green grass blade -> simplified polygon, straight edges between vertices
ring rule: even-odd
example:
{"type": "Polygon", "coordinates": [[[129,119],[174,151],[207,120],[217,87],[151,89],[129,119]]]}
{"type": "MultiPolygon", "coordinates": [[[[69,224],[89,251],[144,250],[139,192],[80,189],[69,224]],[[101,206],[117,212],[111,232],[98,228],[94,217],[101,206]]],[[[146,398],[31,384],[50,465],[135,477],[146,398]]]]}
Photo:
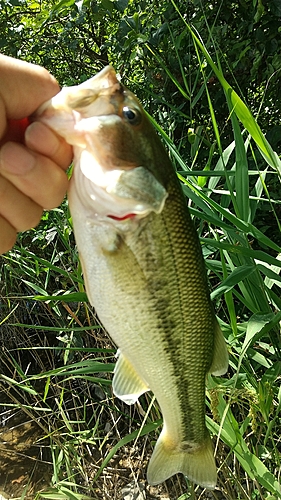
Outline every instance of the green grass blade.
{"type": "Polygon", "coordinates": [[[94,481],[96,481],[98,477],[99,477],[103,470],[114,455],[115,455],[119,448],[133,441],[139,437],[147,434],[153,431],[159,427],[162,423],[162,419],[160,419],[156,421],[145,425],[140,432],[137,430],[127,435],[118,442],[110,451],[104,460],[94,479],[94,481]]]}
{"type": "Polygon", "coordinates": [[[194,29],[186,22],[174,0],[171,1],[192,36],[194,41],[201,51],[221,84],[229,101],[231,104],[235,113],[245,128],[255,141],[261,153],[269,165],[277,170],[281,177],[281,162],[276,154],[271,147],[249,109],[235,91],[228,83],[219,69],[212,59],[207,49],[194,29]]]}

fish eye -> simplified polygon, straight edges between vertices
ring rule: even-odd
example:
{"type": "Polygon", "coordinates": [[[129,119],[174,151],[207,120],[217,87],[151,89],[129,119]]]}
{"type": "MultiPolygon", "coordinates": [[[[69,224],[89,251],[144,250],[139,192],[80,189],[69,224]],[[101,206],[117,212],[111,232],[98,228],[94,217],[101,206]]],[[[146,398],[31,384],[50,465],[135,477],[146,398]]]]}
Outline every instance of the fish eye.
{"type": "Polygon", "coordinates": [[[123,112],[123,116],[130,124],[135,125],[139,125],[141,121],[141,114],[139,110],[126,106],[124,106],[122,112],[123,112]]]}

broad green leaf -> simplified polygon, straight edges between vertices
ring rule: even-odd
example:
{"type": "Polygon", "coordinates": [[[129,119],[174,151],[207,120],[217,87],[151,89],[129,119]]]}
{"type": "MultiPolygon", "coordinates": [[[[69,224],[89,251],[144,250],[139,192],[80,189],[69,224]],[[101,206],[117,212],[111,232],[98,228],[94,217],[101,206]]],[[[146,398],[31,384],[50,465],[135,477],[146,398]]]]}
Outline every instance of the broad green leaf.
{"type": "Polygon", "coordinates": [[[224,293],[228,292],[230,290],[241,281],[245,279],[252,274],[256,270],[256,266],[252,265],[253,266],[244,265],[234,269],[230,275],[211,293],[211,298],[212,300],[220,296],[224,293]]]}
{"type": "Polygon", "coordinates": [[[75,4],[76,0],[60,0],[59,2],[52,7],[52,12],[58,12],[65,8],[73,6],[75,4]]]}
{"type": "Polygon", "coordinates": [[[274,257],[260,250],[253,250],[249,248],[238,245],[229,244],[222,241],[217,241],[210,238],[200,238],[201,242],[211,247],[226,250],[234,254],[246,256],[256,260],[281,267],[281,262],[277,261],[274,257]]]}
{"type": "Polygon", "coordinates": [[[243,344],[242,349],[242,353],[244,353],[247,349],[258,337],[258,335],[265,325],[272,321],[273,317],[274,319],[274,315],[275,314],[272,313],[268,314],[256,314],[251,317],[248,323],[246,334],[243,344]]]}

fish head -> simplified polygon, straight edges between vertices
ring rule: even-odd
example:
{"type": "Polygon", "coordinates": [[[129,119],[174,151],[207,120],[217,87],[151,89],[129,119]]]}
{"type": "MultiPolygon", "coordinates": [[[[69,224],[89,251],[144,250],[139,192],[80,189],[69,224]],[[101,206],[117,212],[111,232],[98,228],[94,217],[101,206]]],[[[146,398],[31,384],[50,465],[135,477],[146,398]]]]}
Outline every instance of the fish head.
{"type": "Polygon", "coordinates": [[[164,150],[138,99],[120,83],[113,68],[108,66],[95,76],[79,85],[62,89],[61,92],[40,107],[36,114],[36,119],[42,121],[66,139],[74,147],[74,172],[70,190],[70,198],[77,199],[87,213],[87,217],[100,222],[109,222],[117,224],[130,220],[143,218],[152,213],[159,214],[163,209],[167,196],[166,181],[161,159],[164,150]]]}

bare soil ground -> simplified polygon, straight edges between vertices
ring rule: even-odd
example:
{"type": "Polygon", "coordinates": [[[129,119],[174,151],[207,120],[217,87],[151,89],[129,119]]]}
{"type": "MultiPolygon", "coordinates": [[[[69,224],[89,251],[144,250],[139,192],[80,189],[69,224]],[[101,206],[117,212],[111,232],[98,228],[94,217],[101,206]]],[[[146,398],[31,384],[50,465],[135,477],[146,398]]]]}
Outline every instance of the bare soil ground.
{"type": "MultiPolygon", "coordinates": [[[[47,489],[50,485],[53,469],[48,449],[42,445],[42,431],[35,421],[26,421],[26,414],[20,410],[13,412],[5,410],[0,417],[0,498],[9,499],[23,498],[27,500],[33,500],[36,494],[47,489]]],[[[176,500],[188,490],[184,478],[180,475],[176,476],[162,484],[157,486],[149,486],[146,481],[145,474],[148,458],[144,456],[147,438],[142,438],[136,447],[124,447],[114,456],[97,481],[94,493],[87,493],[92,498],[98,500],[176,500]]],[[[212,499],[217,499],[221,500],[225,498],[219,491],[211,492],[197,488],[196,498],[203,500],[212,499]]],[[[87,473],[89,484],[96,473],[101,461],[98,451],[92,462],[88,461],[87,466],[87,473]]]]}

